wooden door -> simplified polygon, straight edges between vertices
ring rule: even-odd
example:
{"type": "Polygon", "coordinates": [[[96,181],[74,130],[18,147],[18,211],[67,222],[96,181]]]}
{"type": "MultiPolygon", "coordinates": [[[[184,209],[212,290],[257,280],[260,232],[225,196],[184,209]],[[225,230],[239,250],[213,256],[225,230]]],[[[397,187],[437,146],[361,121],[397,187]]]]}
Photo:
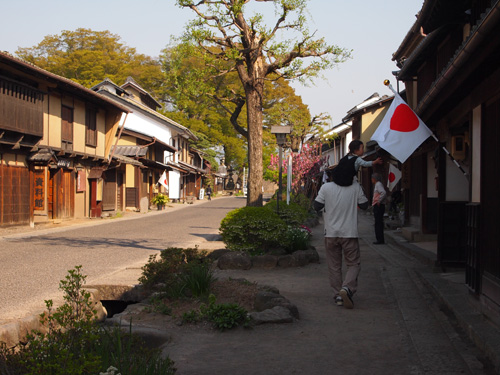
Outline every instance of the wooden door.
{"type": "Polygon", "coordinates": [[[30,215],[30,186],[29,169],[24,167],[16,167],[0,165],[0,225],[22,224],[29,223],[30,215]]]}
{"type": "Polygon", "coordinates": [[[51,178],[53,186],[52,188],[53,194],[53,219],[68,219],[74,217],[75,195],[75,172],[70,170],[59,169],[53,175],[51,172],[51,178]]]}
{"type": "Polygon", "coordinates": [[[124,205],[123,198],[123,186],[124,176],[122,172],[118,172],[117,175],[117,203],[119,211],[124,209],[123,203],[124,205]]]}
{"type": "Polygon", "coordinates": [[[112,169],[105,172],[103,176],[104,180],[103,195],[103,199],[102,203],[103,207],[103,211],[108,211],[116,209],[116,194],[117,188],[116,169],[112,169]]]}

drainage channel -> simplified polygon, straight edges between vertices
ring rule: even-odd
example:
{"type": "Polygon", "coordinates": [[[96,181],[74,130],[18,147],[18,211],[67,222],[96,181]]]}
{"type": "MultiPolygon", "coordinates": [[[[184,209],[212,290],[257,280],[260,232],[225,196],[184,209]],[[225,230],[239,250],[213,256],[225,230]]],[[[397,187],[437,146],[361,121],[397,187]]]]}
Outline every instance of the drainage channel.
{"type": "Polygon", "coordinates": [[[107,313],[106,316],[107,318],[111,318],[116,314],[118,314],[122,312],[130,305],[138,303],[138,301],[133,301],[111,300],[101,300],[101,302],[107,313]]]}

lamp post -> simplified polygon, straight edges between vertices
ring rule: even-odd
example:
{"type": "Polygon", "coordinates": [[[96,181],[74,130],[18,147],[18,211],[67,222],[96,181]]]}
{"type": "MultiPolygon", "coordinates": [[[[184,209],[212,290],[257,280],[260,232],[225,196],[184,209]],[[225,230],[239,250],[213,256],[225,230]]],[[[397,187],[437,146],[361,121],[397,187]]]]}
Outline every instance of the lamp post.
{"type": "Polygon", "coordinates": [[[271,134],[275,134],[278,146],[279,146],[279,179],[278,186],[277,207],[277,211],[279,214],[279,204],[281,200],[282,194],[282,148],[286,141],[286,135],[291,133],[291,126],[271,126],[271,134]]]}

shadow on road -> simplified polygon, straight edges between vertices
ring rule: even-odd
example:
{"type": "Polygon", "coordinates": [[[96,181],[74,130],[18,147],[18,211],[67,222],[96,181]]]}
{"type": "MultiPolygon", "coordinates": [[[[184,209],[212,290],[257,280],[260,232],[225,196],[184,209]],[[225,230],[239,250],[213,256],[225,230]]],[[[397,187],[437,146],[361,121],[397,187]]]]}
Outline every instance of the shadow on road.
{"type": "Polygon", "coordinates": [[[163,250],[165,245],[158,245],[148,241],[143,240],[121,239],[112,239],[81,237],[76,238],[39,236],[37,237],[13,239],[9,239],[8,242],[15,243],[29,243],[42,242],[48,246],[62,246],[72,248],[92,248],[107,247],[114,246],[112,247],[132,248],[148,250],[163,250]]]}

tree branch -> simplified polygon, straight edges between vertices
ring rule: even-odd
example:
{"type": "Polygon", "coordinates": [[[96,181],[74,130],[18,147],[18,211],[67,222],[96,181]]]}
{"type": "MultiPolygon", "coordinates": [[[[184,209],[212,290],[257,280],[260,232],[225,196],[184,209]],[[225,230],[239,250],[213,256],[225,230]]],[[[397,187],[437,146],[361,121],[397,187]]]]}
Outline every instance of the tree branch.
{"type": "Polygon", "coordinates": [[[238,124],[238,118],[241,112],[243,107],[247,102],[242,98],[238,98],[230,102],[236,103],[236,108],[232,111],[226,106],[222,102],[221,98],[215,96],[214,98],[224,110],[230,114],[230,121],[233,126],[237,132],[247,139],[248,139],[248,131],[238,124]]]}

